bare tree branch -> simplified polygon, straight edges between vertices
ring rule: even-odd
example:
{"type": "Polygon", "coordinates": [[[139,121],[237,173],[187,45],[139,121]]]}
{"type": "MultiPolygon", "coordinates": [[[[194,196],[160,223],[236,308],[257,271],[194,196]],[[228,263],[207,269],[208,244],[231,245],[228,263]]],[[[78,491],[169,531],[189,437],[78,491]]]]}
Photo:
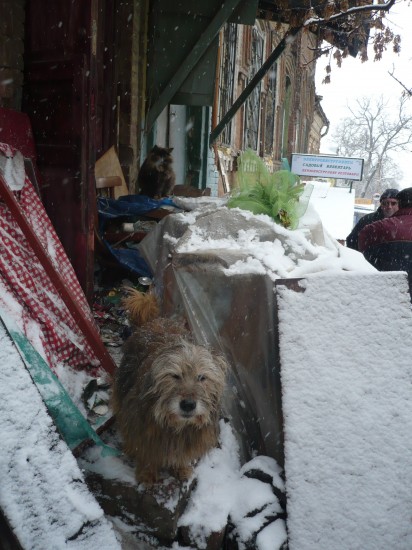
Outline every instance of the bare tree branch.
{"type": "Polygon", "coordinates": [[[345,18],[346,18],[350,15],[366,12],[387,11],[394,5],[396,0],[389,0],[391,1],[381,4],[372,4],[352,7],[345,11],[337,14],[332,15],[328,18],[320,18],[316,16],[309,19],[304,23],[304,28],[313,24],[320,26],[345,18]]]}
{"type": "Polygon", "coordinates": [[[410,96],[412,96],[412,88],[410,89],[409,89],[398,79],[394,76],[394,72],[395,70],[393,67],[392,72],[388,71],[388,74],[402,86],[407,94],[410,96]]]}
{"type": "Polygon", "coordinates": [[[382,97],[377,100],[367,97],[357,99],[354,106],[348,107],[350,117],[346,117],[338,127],[334,136],[336,140],[339,153],[344,156],[354,156],[364,158],[364,174],[362,182],[356,182],[355,188],[358,195],[371,197],[375,192],[381,192],[388,187],[397,187],[396,180],[400,174],[395,162],[392,157],[392,153],[409,149],[412,138],[412,115],[407,111],[408,97],[400,97],[397,111],[393,115],[389,102],[382,97]]]}

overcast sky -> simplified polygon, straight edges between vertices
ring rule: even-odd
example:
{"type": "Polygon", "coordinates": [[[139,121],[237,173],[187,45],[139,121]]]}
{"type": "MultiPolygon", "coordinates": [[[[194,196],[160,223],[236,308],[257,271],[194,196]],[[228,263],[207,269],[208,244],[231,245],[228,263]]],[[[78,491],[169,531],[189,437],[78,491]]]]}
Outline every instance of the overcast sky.
{"type": "MultiPolygon", "coordinates": [[[[373,48],[368,49],[369,61],[363,64],[359,58],[345,58],[340,69],[333,60],[332,63],[331,84],[321,84],[326,74],[324,68],[327,63],[327,57],[317,62],[316,81],[317,93],[323,97],[322,106],[325,113],[331,124],[328,135],[321,142],[321,153],[332,154],[336,152],[332,138],[335,130],[341,119],[349,115],[347,105],[354,105],[356,98],[367,96],[374,96],[378,97],[382,95],[386,98],[392,97],[395,103],[404,89],[387,72],[395,69],[395,76],[410,89],[412,88],[412,73],[411,69],[412,51],[412,6],[408,6],[408,1],[402,0],[393,7],[388,14],[387,19],[394,33],[401,35],[401,51],[399,55],[393,53],[391,49],[384,53],[382,60],[377,62],[373,62],[373,48]]],[[[412,176],[410,167],[412,151],[394,156],[404,174],[403,179],[400,183],[401,188],[412,186],[412,176]]],[[[412,111],[412,98],[410,102],[412,111]]]]}

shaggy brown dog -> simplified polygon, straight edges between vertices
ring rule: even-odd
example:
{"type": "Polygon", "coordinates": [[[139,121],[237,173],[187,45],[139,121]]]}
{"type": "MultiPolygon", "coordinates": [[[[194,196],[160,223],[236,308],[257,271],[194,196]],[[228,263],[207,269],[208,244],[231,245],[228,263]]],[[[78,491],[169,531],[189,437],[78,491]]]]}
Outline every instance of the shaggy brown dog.
{"type": "Polygon", "coordinates": [[[125,345],[123,359],[114,379],[112,403],[118,426],[124,442],[124,450],[136,463],[136,477],[139,482],[152,483],[158,480],[161,468],[171,469],[179,479],[187,479],[192,473],[191,463],[199,458],[217,444],[220,406],[228,366],[224,359],[212,353],[204,347],[194,344],[189,333],[182,323],[158,316],[158,309],[155,296],[134,291],[124,302],[132,321],[143,325],[136,329],[125,345]]]}

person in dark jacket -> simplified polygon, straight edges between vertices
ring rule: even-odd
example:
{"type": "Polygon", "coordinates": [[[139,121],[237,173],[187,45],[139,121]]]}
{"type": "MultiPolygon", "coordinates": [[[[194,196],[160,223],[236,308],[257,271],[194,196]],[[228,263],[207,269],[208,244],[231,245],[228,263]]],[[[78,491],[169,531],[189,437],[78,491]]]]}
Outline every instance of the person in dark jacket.
{"type": "Polygon", "coordinates": [[[354,227],[346,239],[346,246],[353,249],[358,250],[358,237],[361,230],[367,225],[376,221],[378,221],[391,216],[398,210],[398,206],[396,197],[399,191],[398,189],[386,189],[380,197],[380,205],[376,211],[362,217],[354,227]]]}
{"type": "Polygon", "coordinates": [[[380,271],[406,271],[408,275],[410,291],[412,288],[412,187],[398,191],[397,197],[399,208],[391,217],[372,223],[363,228],[359,234],[359,249],[364,255],[366,259],[380,271]]]}

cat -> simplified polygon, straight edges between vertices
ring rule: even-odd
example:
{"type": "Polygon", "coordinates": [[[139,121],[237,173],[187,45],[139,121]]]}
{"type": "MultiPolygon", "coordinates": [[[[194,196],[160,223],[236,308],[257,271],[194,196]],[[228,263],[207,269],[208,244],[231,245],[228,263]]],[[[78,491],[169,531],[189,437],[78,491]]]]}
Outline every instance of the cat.
{"type": "Polygon", "coordinates": [[[173,159],[171,155],[173,148],[165,148],[155,145],[149,152],[138,173],[137,180],[140,195],[145,195],[151,198],[159,198],[167,196],[172,193],[175,183],[175,174],[172,167],[173,159]]]}

